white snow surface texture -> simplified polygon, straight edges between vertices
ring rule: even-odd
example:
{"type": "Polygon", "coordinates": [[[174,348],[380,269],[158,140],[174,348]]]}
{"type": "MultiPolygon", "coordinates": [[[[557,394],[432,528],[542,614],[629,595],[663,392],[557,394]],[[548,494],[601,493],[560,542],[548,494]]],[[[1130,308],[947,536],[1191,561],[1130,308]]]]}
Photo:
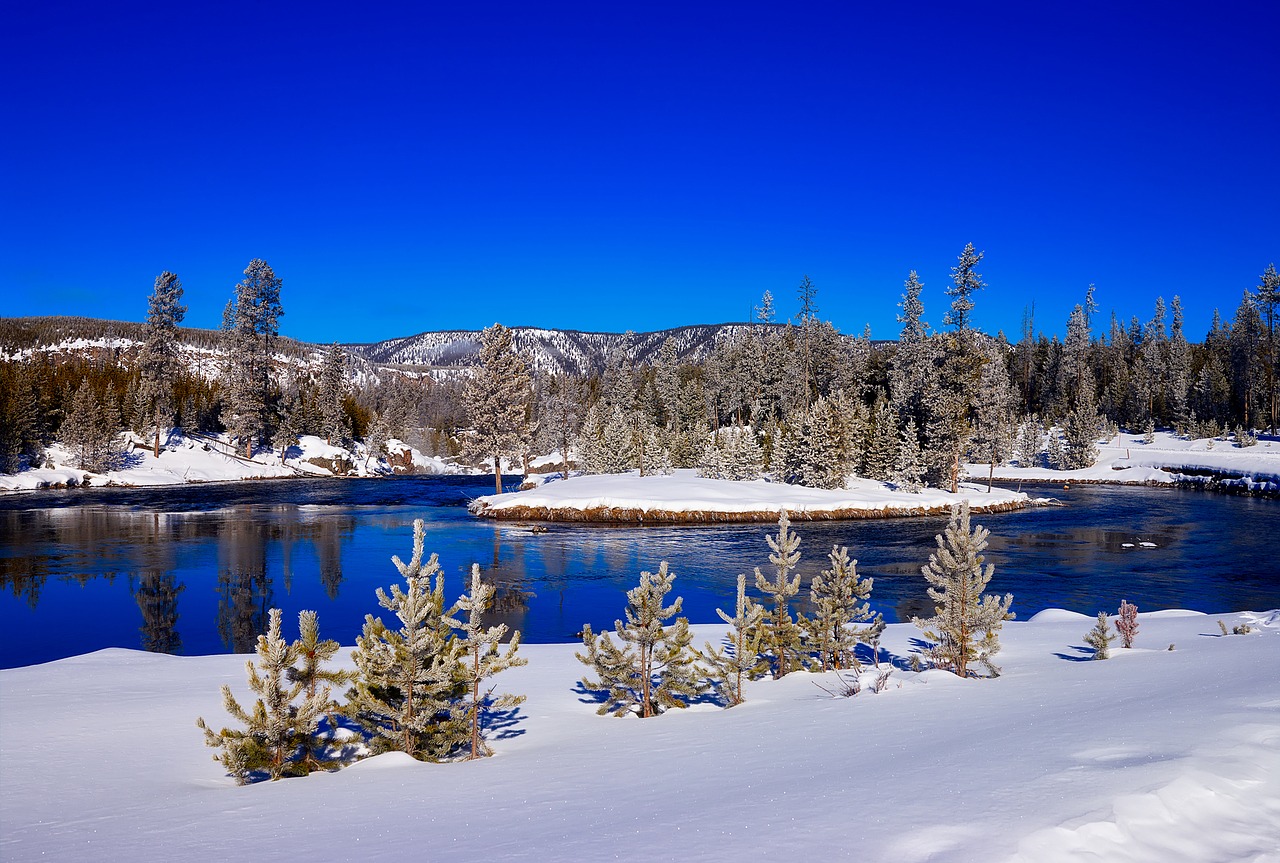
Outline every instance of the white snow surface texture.
{"type": "MultiPolygon", "coordinates": [[[[1056,609],[1004,627],[1001,678],[963,681],[945,672],[896,670],[885,692],[832,698],[835,674],[799,673],[750,685],[746,704],[726,711],[705,703],[646,720],[598,716],[574,686],[584,672],[571,644],[524,645],[529,664],[498,676],[499,690],[528,694],[514,726],[490,738],[497,755],[480,761],[428,765],[391,753],[330,773],[238,788],[211,759],[194,718],[228,725],[217,689],[224,681],[245,698],[244,656],[168,657],[115,648],[39,666],[0,671],[0,858],[7,861],[390,861],[789,860],[944,861],[1280,861],[1280,612],[1211,615],[1175,611],[1141,614],[1137,644],[1105,661],[1087,661],[1082,639],[1094,619],[1056,609]],[[1217,619],[1254,627],[1250,635],[1220,636],[1217,619]]],[[[882,643],[895,657],[907,657],[916,628],[890,625],[882,643]]],[[[723,625],[696,626],[696,643],[721,637],[723,625]]]]}

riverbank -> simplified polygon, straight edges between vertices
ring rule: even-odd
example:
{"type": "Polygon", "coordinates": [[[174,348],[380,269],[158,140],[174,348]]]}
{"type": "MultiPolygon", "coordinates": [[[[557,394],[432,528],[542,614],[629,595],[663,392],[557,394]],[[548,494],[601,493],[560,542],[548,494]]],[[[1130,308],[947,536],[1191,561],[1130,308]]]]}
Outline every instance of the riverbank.
{"type": "MultiPolygon", "coordinates": [[[[817,858],[843,848],[863,859],[910,861],[1156,859],[1169,863],[1215,859],[1271,859],[1280,833],[1280,614],[1142,613],[1135,647],[1092,662],[1082,639],[1093,618],[1053,609],[1003,627],[998,679],[962,681],[946,672],[909,670],[915,626],[890,624],[882,637],[883,664],[895,668],[884,691],[872,692],[876,669],[867,666],[860,695],[833,698],[837,675],[800,672],[747,684],[745,704],[727,711],[706,702],[647,720],[601,717],[574,684],[584,672],[573,644],[521,645],[529,664],[495,677],[499,690],[526,695],[527,701],[488,736],[497,755],[475,762],[424,764],[393,753],[308,777],[237,788],[213,760],[193,722],[200,715],[216,728],[234,724],[221,708],[220,684],[246,702],[244,655],[177,657],[114,649],[0,673],[0,816],[5,860],[189,860],[404,859],[429,848],[433,861],[752,859],[779,854],[817,858]],[[1248,623],[1251,634],[1220,636],[1219,619],[1229,628],[1248,623]]],[[[695,643],[722,638],[724,625],[694,626],[695,643]]]]}
{"type": "Polygon", "coordinates": [[[763,481],[734,481],[700,478],[694,470],[678,470],[672,473],[640,477],[638,473],[582,476],[546,483],[523,491],[479,497],[468,508],[476,516],[504,520],[636,524],[684,524],[774,522],[784,509],[793,521],[818,521],[946,515],[954,504],[967,499],[974,513],[1006,512],[1032,505],[1032,499],[1023,493],[963,483],[958,494],[927,488],[918,493],[901,492],[884,483],[853,478],[846,489],[827,490],[763,481]]]}
{"type": "Polygon", "coordinates": [[[0,493],[77,487],[147,487],[200,483],[306,477],[347,476],[366,477],[408,473],[445,474],[475,472],[440,458],[427,456],[397,440],[388,441],[388,456],[373,460],[360,444],[355,450],[330,445],[322,438],[306,435],[282,454],[277,450],[259,449],[251,460],[224,436],[184,435],[177,433],[170,435],[157,458],[149,441],[128,435],[120,468],[99,473],[79,469],[73,454],[58,443],[45,449],[44,467],[32,468],[13,475],[0,475],[0,493]]]}
{"type": "Polygon", "coordinates": [[[1168,432],[1156,432],[1151,443],[1145,443],[1143,435],[1123,433],[1098,444],[1098,459],[1091,468],[1065,471],[1039,466],[996,466],[993,472],[990,464],[972,463],[965,466],[972,482],[983,482],[989,476],[1000,482],[1045,482],[1063,484],[1141,485],[1192,488],[1269,497],[1280,497],[1280,441],[1263,435],[1253,447],[1237,447],[1234,442],[1217,439],[1186,440],[1168,432]]]}

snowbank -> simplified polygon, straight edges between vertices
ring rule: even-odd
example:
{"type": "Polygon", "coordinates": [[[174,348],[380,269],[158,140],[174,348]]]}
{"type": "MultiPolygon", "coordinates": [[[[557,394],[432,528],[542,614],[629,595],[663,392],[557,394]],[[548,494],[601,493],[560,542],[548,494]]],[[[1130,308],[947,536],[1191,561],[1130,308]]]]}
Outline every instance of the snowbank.
{"type": "MultiPolygon", "coordinates": [[[[1098,445],[1099,458],[1093,467],[1078,470],[1060,471],[1042,467],[996,466],[994,473],[995,479],[1003,481],[1034,481],[1094,483],[1155,484],[1200,484],[1208,482],[1258,493],[1280,493],[1280,442],[1262,438],[1252,447],[1238,448],[1232,442],[1206,439],[1186,440],[1168,432],[1157,432],[1151,444],[1143,443],[1143,435],[1121,434],[1098,445]]],[[[988,477],[990,466],[986,464],[967,464],[966,468],[973,479],[988,477]]]]}
{"type": "Polygon", "coordinates": [[[1026,494],[997,489],[989,493],[982,487],[965,484],[957,495],[931,488],[916,494],[897,491],[884,483],[853,478],[848,489],[827,490],[763,481],[740,482],[699,478],[694,470],[678,470],[671,474],[640,477],[637,473],[572,477],[567,480],[543,483],[527,490],[476,498],[469,508],[478,516],[502,519],[603,522],[654,522],[659,523],[776,521],[781,510],[786,509],[793,520],[852,519],[944,514],[959,500],[969,500],[974,512],[1008,511],[1031,504],[1026,494]]]}
{"type": "MultiPolygon", "coordinates": [[[[529,664],[498,676],[499,689],[528,695],[513,724],[490,735],[497,756],[474,762],[423,764],[389,754],[334,773],[238,788],[212,760],[194,718],[229,725],[217,688],[225,682],[245,698],[244,656],[172,657],[113,649],[39,666],[0,671],[0,853],[5,860],[200,861],[394,860],[466,861],[855,859],[904,861],[1061,860],[1275,860],[1280,833],[1280,614],[1221,614],[1228,627],[1249,621],[1252,635],[1219,637],[1218,615],[1141,616],[1136,646],[1105,662],[1085,661],[1082,638],[1092,620],[1050,613],[1004,626],[1000,679],[964,682],[943,672],[896,669],[885,692],[835,699],[814,684],[834,688],[835,676],[800,673],[749,685],[746,704],[727,711],[705,704],[646,720],[600,717],[574,686],[585,669],[572,657],[577,645],[523,645],[529,664]]],[[[899,663],[908,656],[915,627],[895,623],[884,633],[883,648],[899,663]]],[[[696,626],[695,644],[722,636],[724,625],[696,626]]]]}
{"type": "Polygon", "coordinates": [[[387,443],[394,463],[367,458],[362,445],[353,450],[327,444],[323,438],[305,435],[281,457],[278,451],[259,450],[252,459],[246,459],[242,449],[231,444],[224,436],[184,436],[176,432],[167,439],[157,459],[149,441],[130,437],[123,468],[96,474],[70,466],[76,462],[73,454],[56,444],[46,449],[46,462],[53,466],[30,469],[14,475],[0,475],[0,492],[83,486],[151,486],[206,482],[285,478],[301,476],[377,476],[403,470],[422,473],[456,473],[468,471],[436,457],[428,457],[398,440],[387,443]]]}

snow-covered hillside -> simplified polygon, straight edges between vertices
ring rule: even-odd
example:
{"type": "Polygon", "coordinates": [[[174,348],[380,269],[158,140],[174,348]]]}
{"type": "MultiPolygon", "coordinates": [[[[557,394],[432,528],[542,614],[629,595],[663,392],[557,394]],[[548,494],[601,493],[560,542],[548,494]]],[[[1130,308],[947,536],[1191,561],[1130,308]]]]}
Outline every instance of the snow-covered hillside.
{"type": "MultiPolygon", "coordinates": [[[[0,854],[5,860],[186,861],[416,860],[449,861],[715,861],[848,859],[899,863],[1111,861],[1276,861],[1280,854],[1280,612],[1209,615],[1170,611],[1142,614],[1135,647],[1092,662],[1082,639],[1094,619],[1070,612],[1046,610],[1029,621],[1004,624],[1001,678],[963,681],[943,671],[911,672],[905,662],[918,631],[907,623],[887,627],[882,662],[896,666],[886,690],[874,694],[869,684],[853,698],[832,697],[836,674],[796,673],[747,685],[745,704],[727,711],[707,703],[646,719],[601,717],[576,685],[584,671],[571,644],[522,645],[529,664],[496,677],[500,689],[529,696],[508,725],[489,734],[496,756],[478,761],[430,765],[389,753],[331,773],[238,788],[211,759],[194,719],[228,726],[218,689],[227,682],[243,703],[247,694],[243,656],[176,657],[113,649],[37,666],[0,671],[0,854]],[[1219,618],[1229,627],[1249,622],[1251,634],[1220,636],[1219,618]]],[[[695,643],[722,637],[724,625],[695,626],[695,643]]],[[[1114,610],[1121,597],[1099,596],[1098,606],[1114,610]]]]}

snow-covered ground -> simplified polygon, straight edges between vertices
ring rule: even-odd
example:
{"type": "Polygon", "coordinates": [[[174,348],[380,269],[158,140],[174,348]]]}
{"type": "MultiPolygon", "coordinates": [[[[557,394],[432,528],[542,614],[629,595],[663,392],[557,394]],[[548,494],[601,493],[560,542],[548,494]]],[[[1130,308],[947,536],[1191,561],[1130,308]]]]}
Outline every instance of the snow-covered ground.
{"type": "Polygon", "coordinates": [[[541,483],[527,490],[477,498],[470,507],[479,515],[501,518],[620,521],[661,521],[774,520],[783,508],[795,518],[852,518],[945,512],[956,501],[968,499],[975,511],[1017,508],[1030,502],[1025,494],[970,484],[963,486],[957,495],[931,488],[918,493],[901,492],[881,482],[851,478],[847,489],[827,490],[763,481],[740,482],[700,478],[694,470],[677,470],[671,474],[640,477],[638,473],[580,476],[561,481],[541,483]]]}
{"type": "MultiPolygon", "coordinates": [[[[1172,483],[1207,473],[1228,475],[1246,478],[1241,485],[1272,492],[1280,491],[1280,442],[1263,436],[1255,446],[1240,448],[1230,441],[1202,439],[1186,440],[1168,432],[1157,432],[1151,445],[1144,443],[1142,434],[1122,433],[1098,444],[1099,458],[1093,467],[1081,470],[1059,471],[1041,467],[996,466],[994,473],[996,479],[1032,481],[1074,481],[1124,483],[1172,483]]],[[[988,464],[970,464],[965,466],[973,480],[985,479],[989,473],[988,464]]]]}
{"type": "MultiPolygon", "coordinates": [[[[0,475],[0,492],[69,486],[149,486],[303,476],[329,476],[340,475],[370,476],[390,473],[391,469],[386,462],[366,458],[363,449],[353,451],[327,444],[323,438],[306,435],[281,458],[279,452],[258,451],[252,460],[243,459],[243,450],[230,444],[225,438],[187,437],[171,435],[157,459],[149,442],[133,438],[122,469],[99,473],[90,473],[75,467],[76,459],[66,449],[56,444],[46,450],[47,461],[53,466],[28,469],[13,475],[0,475]]],[[[411,462],[415,470],[422,473],[456,473],[469,471],[437,457],[425,455],[393,439],[387,448],[398,454],[402,463],[411,462]]]]}
{"type": "MultiPolygon", "coordinates": [[[[1094,619],[1062,610],[1004,625],[999,679],[962,681],[946,672],[895,670],[887,691],[832,698],[836,675],[800,673],[750,684],[745,705],[725,711],[706,703],[646,720],[600,717],[574,686],[584,671],[571,644],[521,646],[529,664],[498,676],[499,689],[528,695],[515,723],[492,737],[495,758],[431,765],[391,753],[331,773],[237,788],[212,759],[194,719],[230,725],[220,706],[220,683],[247,698],[243,656],[174,657],[113,649],[43,665],[0,671],[0,855],[6,861],[422,860],[494,861],[852,859],[875,861],[1280,861],[1280,612],[1209,615],[1171,611],[1142,614],[1135,649],[1118,649],[1108,661],[1087,661],[1082,638],[1094,619]],[[1221,636],[1217,620],[1254,626],[1250,635],[1221,636]]],[[[889,625],[882,644],[897,662],[910,655],[914,626],[889,625]]],[[[722,636],[724,626],[696,626],[696,643],[722,636]]],[[[1120,597],[1099,597],[1099,604],[1115,609],[1120,597]]]]}

